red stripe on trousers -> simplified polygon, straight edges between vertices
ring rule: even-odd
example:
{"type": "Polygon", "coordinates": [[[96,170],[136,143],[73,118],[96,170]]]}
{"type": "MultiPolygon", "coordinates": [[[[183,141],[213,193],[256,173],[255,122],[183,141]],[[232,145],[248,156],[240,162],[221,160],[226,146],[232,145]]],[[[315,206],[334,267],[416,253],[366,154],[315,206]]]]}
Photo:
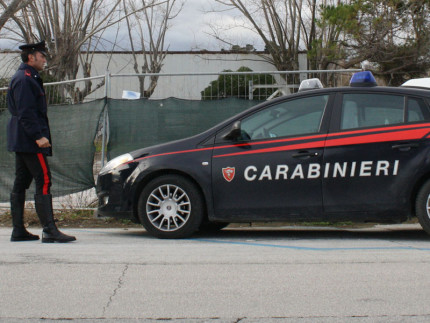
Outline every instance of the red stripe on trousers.
{"type": "Polygon", "coordinates": [[[43,194],[45,195],[49,194],[48,189],[49,191],[49,181],[50,183],[47,166],[42,153],[38,153],[37,155],[43,171],[44,177],[43,194]]]}

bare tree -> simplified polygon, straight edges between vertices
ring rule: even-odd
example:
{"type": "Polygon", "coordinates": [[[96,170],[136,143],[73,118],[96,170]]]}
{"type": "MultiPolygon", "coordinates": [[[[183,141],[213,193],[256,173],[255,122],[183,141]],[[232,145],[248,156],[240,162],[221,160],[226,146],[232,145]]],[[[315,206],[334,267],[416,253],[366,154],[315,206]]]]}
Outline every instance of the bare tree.
{"type": "MultiPolygon", "coordinates": [[[[373,71],[380,75],[389,85],[399,85],[409,78],[423,76],[430,67],[430,2],[410,0],[402,1],[383,0],[377,2],[369,0],[352,0],[348,1],[340,1],[336,6],[327,6],[322,8],[321,23],[333,30],[339,30],[343,38],[335,45],[344,52],[342,61],[334,54],[333,61],[337,58],[337,63],[347,68],[353,66],[362,61],[367,60],[377,63],[378,68],[373,71]]],[[[334,53],[335,48],[329,52],[334,53]]]]}
{"type": "Polygon", "coordinates": [[[357,27],[360,32],[359,36],[354,38],[355,42],[349,44],[355,58],[367,59],[378,63],[379,67],[377,73],[385,79],[389,85],[399,85],[409,78],[424,76],[430,67],[430,1],[393,1],[385,0],[378,3],[367,1],[368,10],[361,10],[357,16],[357,27]],[[380,19],[371,19],[375,12],[380,19]]]}
{"type": "MultiPolygon", "coordinates": [[[[48,51],[48,62],[49,74],[56,80],[72,80],[77,78],[80,67],[84,77],[91,77],[91,66],[92,54],[101,40],[103,32],[117,19],[120,0],[116,0],[108,4],[100,0],[87,1],[83,0],[40,0],[32,3],[22,10],[22,16],[14,19],[19,31],[25,42],[44,39],[47,43],[48,51]]],[[[104,84],[100,83],[93,88],[91,81],[87,81],[82,89],[77,88],[73,86],[68,88],[69,94],[75,101],[79,101],[97,88],[104,84]]]]}
{"type": "MultiPolygon", "coordinates": [[[[48,49],[48,73],[55,80],[75,80],[81,71],[83,77],[90,77],[95,50],[99,49],[104,41],[104,33],[111,27],[118,27],[119,23],[125,19],[121,0],[104,1],[100,0],[39,0],[30,3],[28,7],[22,9],[19,14],[12,18],[15,25],[5,26],[12,38],[26,42],[45,39],[48,49]]],[[[67,88],[69,95],[74,101],[78,102],[104,84],[104,80],[93,86],[92,81],[86,81],[82,89],[72,86],[67,88]]],[[[140,6],[134,10],[143,10],[140,6]]]]}
{"type": "Polygon", "coordinates": [[[351,18],[349,14],[336,15],[334,23],[327,23],[324,14],[324,8],[336,8],[341,6],[341,0],[307,0],[305,16],[307,12],[309,16],[302,17],[301,21],[304,38],[303,38],[308,56],[309,64],[310,69],[317,70],[325,70],[336,67],[338,60],[344,58],[344,48],[338,44],[345,40],[344,27],[351,18]]]}
{"type": "Polygon", "coordinates": [[[14,16],[17,12],[24,8],[34,0],[14,0],[9,3],[3,0],[0,0],[0,4],[3,8],[2,12],[0,16],[0,30],[1,30],[8,20],[14,16]]]}
{"type": "MultiPolygon", "coordinates": [[[[298,56],[300,51],[307,51],[311,69],[326,69],[336,67],[339,60],[344,58],[346,48],[339,46],[339,42],[345,41],[344,29],[352,17],[346,13],[336,16],[337,21],[322,19],[323,10],[327,8],[337,8],[340,4],[350,2],[348,0],[223,0],[214,0],[227,7],[239,10],[246,22],[250,23],[250,27],[263,41],[265,45],[265,50],[269,55],[264,58],[279,70],[298,70],[298,56]]],[[[241,27],[246,27],[246,23],[242,23],[241,27]]]]}
{"type": "MultiPolygon", "coordinates": [[[[130,44],[134,63],[133,66],[134,70],[137,74],[146,73],[160,73],[167,51],[165,40],[166,33],[170,27],[169,22],[179,14],[184,4],[184,0],[168,0],[164,1],[150,0],[123,0],[124,8],[126,15],[130,44]],[[143,61],[143,65],[139,66],[140,56],[143,61]],[[144,7],[142,11],[136,9],[140,7],[144,7]],[[130,10],[135,14],[129,15],[130,10]]],[[[157,85],[158,80],[158,76],[150,76],[149,86],[145,84],[146,76],[139,76],[139,89],[142,97],[150,97],[153,93],[157,85]]]]}
{"type": "Polygon", "coordinates": [[[265,51],[269,54],[262,57],[273,65],[280,71],[298,69],[298,57],[302,40],[302,24],[301,20],[304,0],[214,0],[228,8],[239,10],[246,22],[240,25],[246,28],[247,23],[251,24],[249,28],[259,35],[265,45],[265,51]]]}

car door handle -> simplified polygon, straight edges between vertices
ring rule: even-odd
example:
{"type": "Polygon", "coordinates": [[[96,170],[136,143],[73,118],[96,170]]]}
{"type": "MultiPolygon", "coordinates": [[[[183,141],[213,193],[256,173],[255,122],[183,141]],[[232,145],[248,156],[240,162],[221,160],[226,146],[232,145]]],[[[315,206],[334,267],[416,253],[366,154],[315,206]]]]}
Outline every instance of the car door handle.
{"type": "Polygon", "coordinates": [[[313,157],[317,157],[318,155],[318,153],[314,152],[305,151],[301,151],[297,153],[292,155],[294,159],[295,158],[300,158],[305,159],[313,157]]]}
{"type": "Polygon", "coordinates": [[[397,149],[401,151],[408,151],[412,149],[412,148],[416,148],[420,146],[419,145],[418,143],[406,143],[404,144],[396,144],[392,146],[393,149],[397,149]]]}

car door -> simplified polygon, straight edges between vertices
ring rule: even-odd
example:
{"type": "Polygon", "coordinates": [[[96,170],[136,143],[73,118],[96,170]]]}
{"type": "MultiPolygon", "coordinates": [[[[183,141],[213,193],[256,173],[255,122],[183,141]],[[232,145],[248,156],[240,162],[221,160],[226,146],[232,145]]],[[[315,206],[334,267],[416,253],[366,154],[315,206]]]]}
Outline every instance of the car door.
{"type": "Polygon", "coordinates": [[[224,138],[229,131],[231,125],[217,135],[212,162],[212,185],[215,217],[219,219],[254,220],[269,220],[320,219],[322,214],[322,201],[320,167],[326,133],[328,128],[327,115],[330,95],[311,95],[277,102],[235,121],[240,121],[241,137],[234,140],[224,138]]]}
{"type": "Polygon", "coordinates": [[[332,129],[336,129],[327,138],[323,162],[323,193],[324,209],[330,220],[377,220],[394,218],[399,215],[399,211],[406,211],[410,204],[410,192],[414,179],[418,176],[428,150],[428,140],[423,139],[429,132],[429,114],[427,106],[423,99],[389,93],[365,92],[359,93],[340,93],[336,99],[332,129]]]}

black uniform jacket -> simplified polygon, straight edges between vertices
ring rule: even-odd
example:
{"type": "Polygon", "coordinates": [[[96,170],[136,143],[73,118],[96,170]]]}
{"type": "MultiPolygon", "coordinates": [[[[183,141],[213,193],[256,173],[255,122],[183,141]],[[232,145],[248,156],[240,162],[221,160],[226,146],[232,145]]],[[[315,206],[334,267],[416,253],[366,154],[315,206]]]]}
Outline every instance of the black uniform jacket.
{"type": "Polygon", "coordinates": [[[42,153],[48,155],[52,155],[52,148],[39,148],[35,141],[45,136],[51,142],[51,138],[48,118],[47,113],[47,104],[42,80],[38,72],[32,67],[23,63],[12,78],[7,94],[8,108],[12,116],[8,123],[7,132],[7,145],[8,151],[16,152],[37,153],[42,153]]]}

